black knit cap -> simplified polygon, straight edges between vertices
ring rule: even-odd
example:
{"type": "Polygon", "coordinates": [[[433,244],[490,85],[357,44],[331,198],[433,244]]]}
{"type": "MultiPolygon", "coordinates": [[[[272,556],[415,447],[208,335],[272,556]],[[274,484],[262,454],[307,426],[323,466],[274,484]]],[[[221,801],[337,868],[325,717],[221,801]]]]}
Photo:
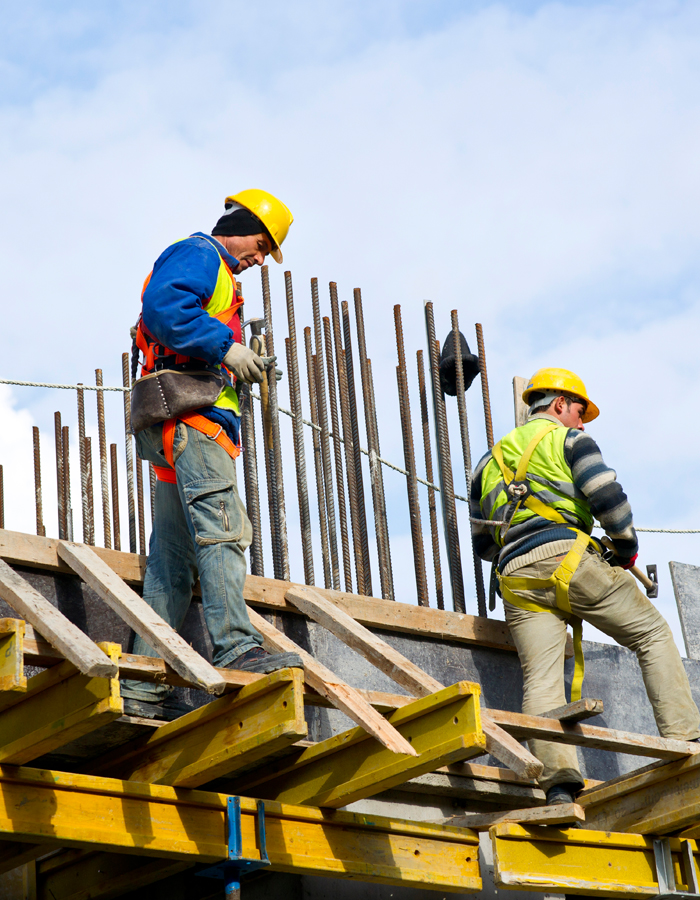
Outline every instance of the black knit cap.
{"type": "Polygon", "coordinates": [[[218,235],[227,236],[244,236],[258,234],[266,234],[270,239],[272,246],[276,246],[267,229],[259,218],[248,210],[237,205],[230,205],[230,210],[220,217],[211,233],[214,236],[218,235]]]}

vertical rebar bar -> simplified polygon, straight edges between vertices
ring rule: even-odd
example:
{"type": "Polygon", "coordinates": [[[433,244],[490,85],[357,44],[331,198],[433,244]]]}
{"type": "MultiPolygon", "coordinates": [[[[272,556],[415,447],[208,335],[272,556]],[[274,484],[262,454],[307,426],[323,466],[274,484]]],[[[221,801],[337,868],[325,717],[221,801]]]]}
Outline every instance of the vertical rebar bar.
{"type": "MultiPolygon", "coordinates": [[[[358,593],[362,595],[371,594],[371,585],[367,587],[364,561],[361,522],[360,501],[356,476],[354,447],[348,391],[347,366],[343,346],[336,283],[332,282],[329,284],[332,321],[342,425],[351,522],[357,586],[358,593]]],[[[364,498],[361,505],[364,511],[364,498]]]]}
{"type": "Polygon", "coordinates": [[[430,366],[438,459],[438,468],[441,492],[441,501],[453,600],[453,609],[457,612],[465,612],[464,589],[454,491],[448,431],[444,398],[440,381],[439,362],[440,349],[439,342],[435,338],[435,333],[432,302],[425,302],[425,316],[430,356],[430,366]]]}
{"type": "MultiPolygon", "coordinates": [[[[326,515],[326,509],[319,429],[314,427],[312,436],[314,453],[314,460],[319,518],[320,535],[324,576],[324,587],[331,588],[330,561],[326,515]]],[[[311,341],[311,329],[307,326],[304,330],[304,337],[311,416],[311,421],[314,426],[318,425],[316,398],[316,382],[314,362],[311,341]]]]}
{"type": "MultiPolygon", "coordinates": [[[[284,488],[277,388],[275,366],[270,366],[267,372],[273,445],[272,450],[274,461],[274,478],[273,487],[276,497],[275,504],[279,537],[280,574],[275,577],[288,581],[290,580],[290,569],[284,488]]],[[[261,270],[265,327],[265,341],[267,356],[275,356],[268,266],[262,266],[261,270]]]]}
{"type": "MultiPolygon", "coordinates": [[[[131,553],[137,553],[136,518],[134,491],[134,459],[130,415],[130,395],[129,391],[123,391],[125,434],[126,476],[127,499],[129,526],[129,545],[131,553]]],[[[122,356],[122,369],[123,387],[127,388],[131,387],[129,368],[129,354],[125,352],[122,356]]]]}
{"type": "Polygon", "coordinates": [[[5,529],[4,501],[4,470],[2,465],[0,465],[0,529],[5,529]]]}
{"type": "Polygon", "coordinates": [[[54,412],[54,431],[56,462],[57,496],[58,518],[58,531],[59,539],[63,540],[67,539],[67,534],[65,510],[65,488],[63,476],[63,454],[61,426],[61,415],[59,411],[54,412]]]}
{"type": "Polygon", "coordinates": [[[334,590],[340,590],[340,578],[335,503],[332,468],[324,371],[324,354],[317,278],[311,278],[312,305],[314,328],[316,371],[316,391],[318,422],[321,428],[320,434],[329,539],[332,586],[334,590]]]}
{"type": "Polygon", "coordinates": [[[349,413],[353,452],[353,458],[354,478],[356,485],[359,532],[362,549],[364,588],[360,593],[368,596],[372,595],[371,565],[369,551],[369,535],[367,522],[359,431],[359,425],[355,387],[354,368],[349,307],[347,301],[342,301],[341,306],[342,315],[344,348],[342,354],[345,365],[349,413]]]}
{"type": "Polygon", "coordinates": [[[302,549],[305,584],[314,585],[313,549],[307,475],[305,457],[303,416],[298,357],[297,340],[291,271],[284,272],[289,336],[285,341],[291,410],[294,415],[293,424],[293,445],[294,449],[302,549]]]}
{"type": "MultiPolygon", "coordinates": [[[[101,495],[103,522],[104,547],[110,549],[112,545],[109,492],[109,472],[105,422],[104,391],[96,390],[100,467],[101,495]]],[[[96,386],[103,386],[103,373],[101,369],[95,369],[96,386]]]]}
{"type": "MultiPolygon", "coordinates": [[[[419,395],[423,436],[426,479],[430,484],[434,483],[429,418],[423,356],[423,350],[417,350],[417,368],[419,387],[419,395]]],[[[439,533],[436,507],[435,488],[428,488],[428,502],[435,581],[437,609],[444,609],[444,600],[440,553],[439,533]]]]}
{"type": "MultiPolygon", "coordinates": [[[[455,351],[456,393],[460,431],[468,500],[470,496],[472,477],[472,465],[467,414],[463,362],[461,350],[461,335],[459,329],[458,314],[457,310],[451,310],[451,317],[453,344],[455,351]]],[[[484,586],[482,564],[474,546],[471,528],[469,530],[472,547],[473,562],[477,600],[478,615],[484,618],[487,614],[485,590],[484,586]]]]}
{"type": "Polygon", "coordinates": [[[84,440],[83,457],[85,468],[85,493],[87,501],[88,525],[88,529],[87,538],[84,542],[92,546],[95,544],[94,525],[94,506],[93,473],[91,442],[91,438],[86,436],[84,440]]]}
{"type": "MultiPolygon", "coordinates": [[[[273,566],[273,578],[281,579],[282,566],[281,561],[281,550],[276,503],[277,503],[277,493],[274,488],[275,475],[274,442],[270,409],[269,383],[265,374],[260,385],[260,391],[262,411],[263,443],[268,504],[268,515],[271,543],[271,551],[273,566]]],[[[263,356],[267,355],[267,350],[263,348],[263,356]]],[[[260,336],[264,347],[264,336],[260,336]]]]}
{"type": "Polygon", "coordinates": [[[338,412],[333,354],[333,346],[330,319],[324,316],[323,322],[327,369],[329,406],[330,410],[335,464],[341,542],[343,561],[344,584],[346,592],[352,592],[352,564],[350,550],[346,500],[343,472],[343,454],[340,436],[340,426],[338,412]]]}
{"type": "Polygon", "coordinates": [[[156,475],[153,464],[149,462],[148,464],[149,474],[149,485],[150,491],[149,498],[150,508],[151,530],[153,529],[155,518],[155,504],[156,480],[156,475]]]}
{"type": "Polygon", "coordinates": [[[118,481],[118,469],[117,448],[117,444],[110,444],[111,482],[112,506],[112,514],[113,526],[112,530],[114,546],[114,550],[121,550],[120,524],[118,481]]]}
{"type": "Polygon", "coordinates": [[[78,432],[79,465],[80,469],[81,501],[82,525],[83,543],[89,544],[90,524],[90,518],[88,506],[87,487],[87,472],[85,458],[85,424],[84,401],[84,390],[81,385],[77,388],[78,432]]]}
{"type": "Polygon", "coordinates": [[[243,452],[243,468],[247,514],[252,526],[252,541],[250,547],[250,566],[251,574],[258,576],[264,576],[264,565],[262,547],[262,537],[255,427],[253,404],[249,385],[245,384],[239,388],[242,416],[241,420],[243,452]]]}
{"type": "Polygon", "coordinates": [[[418,604],[422,606],[429,606],[429,601],[419,497],[413,437],[403,332],[401,317],[401,307],[397,303],[394,307],[394,313],[398,364],[396,372],[403,443],[405,467],[408,473],[406,480],[417,594],[418,604]]]}
{"type": "Polygon", "coordinates": [[[393,600],[394,595],[390,545],[384,490],[382,465],[379,460],[380,454],[379,434],[376,413],[374,387],[371,369],[371,362],[368,358],[365,337],[363,309],[360,289],[355,288],[353,292],[358,340],[358,352],[365,405],[365,421],[370,461],[370,470],[381,587],[383,598],[393,600]]]}
{"type": "Polygon", "coordinates": [[[475,325],[476,331],[478,352],[478,356],[483,403],[487,444],[489,449],[493,448],[494,441],[491,408],[485,353],[485,349],[482,325],[478,323],[475,325]]]}
{"type": "Polygon", "coordinates": [[[145,525],[144,490],[142,464],[142,459],[137,455],[135,459],[136,477],[137,510],[138,514],[138,527],[139,553],[144,556],[147,552],[145,525]]]}
{"type": "Polygon", "coordinates": [[[74,541],[73,514],[71,500],[70,469],[70,437],[69,426],[62,426],[62,433],[63,476],[64,476],[63,488],[66,520],[66,539],[70,541],[74,541]]]}
{"type": "Polygon", "coordinates": [[[41,477],[40,444],[40,435],[38,426],[33,426],[33,453],[35,493],[36,530],[37,536],[46,536],[45,527],[43,523],[43,507],[41,477]]]}

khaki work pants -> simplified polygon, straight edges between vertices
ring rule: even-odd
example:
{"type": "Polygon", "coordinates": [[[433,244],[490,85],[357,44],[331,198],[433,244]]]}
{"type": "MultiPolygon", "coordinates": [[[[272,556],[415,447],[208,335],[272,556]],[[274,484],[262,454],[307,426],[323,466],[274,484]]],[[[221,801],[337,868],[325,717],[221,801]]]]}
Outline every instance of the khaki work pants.
{"type": "MultiPolygon", "coordinates": [[[[633,575],[619,568],[611,568],[598,554],[589,548],[570,582],[569,597],[572,612],[593,625],[636,654],[659,732],[664,737],[691,741],[700,735],[700,715],[692,697],[687,676],[667,622],[644,594],[638,589],[633,575]]],[[[564,669],[566,622],[561,613],[535,612],[523,610],[504,601],[506,619],[518,651],[523,673],[523,713],[537,715],[566,704],[564,669]]],[[[531,739],[530,750],[545,766],[539,783],[545,790],[558,783],[583,783],[574,746],[531,739]]],[[[563,559],[561,554],[517,568],[506,567],[505,574],[521,577],[548,578],[563,559]]],[[[543,590],[515,591],[520,597],[556,608],[554,587],[543,590]]]]}

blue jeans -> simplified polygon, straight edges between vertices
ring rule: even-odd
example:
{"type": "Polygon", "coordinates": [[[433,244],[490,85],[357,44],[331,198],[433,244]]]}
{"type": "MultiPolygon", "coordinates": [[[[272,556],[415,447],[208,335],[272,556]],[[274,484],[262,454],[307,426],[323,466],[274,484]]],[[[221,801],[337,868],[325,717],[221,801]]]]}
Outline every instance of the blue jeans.
{"type": "MultiPolygon", "coordinates": [[[[223,668],[247,650],[262,645],[262,637],[251,624],[243,597],[246,568],[245,551],[252,539],[252,527],[238,493],[235,463],[220,445],[184,423],[178,421],[174,443],[174,456],[177,484],[158,481],[156,485],[154,526],[151,534],[143,597],[156,612],[177,631],[181,628],[191,601],[194,583],[199,574],[204,615],[213,648],[213,664],[223,668]]],[[[136,438],[138,453],[142,458],[161,466],[167,465],[163,452],[162,425],[155,425],[139,433],[136,438]]],[[[136,681],[123,681],[122,696],[153,702],[161,701],[171,690],[168,686],[136,681]]],[[[133,653],[153,657],[159,655],[137,634],[133,653]]]]}

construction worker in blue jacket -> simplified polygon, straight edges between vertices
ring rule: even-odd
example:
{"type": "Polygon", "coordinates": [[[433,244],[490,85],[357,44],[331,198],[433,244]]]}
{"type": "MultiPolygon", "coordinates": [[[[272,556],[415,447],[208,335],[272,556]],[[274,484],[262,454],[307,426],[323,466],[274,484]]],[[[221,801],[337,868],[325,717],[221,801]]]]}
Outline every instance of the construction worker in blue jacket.
{"type": "MultiPolygon", "coordinates": [[[[700,737],[700,718],[679,653],[666,620],[640,590],[628,570],[636,562],[638,546],[630,505],[612,469],[606,466],[596,443],[583,428],[600,414],[579,377],[566,369],[546,368],[534,374],[521,396],[529,408],[527,423],[511,431],[481,459],[472,479],[470,502],[475,549],[481,558],[496,561],[507,621],[519,655],[523,673],[523,713],[541,714],[565,705],[564,658],[567,621],[573,625],[576,661],[571,700],[580,699],[583,662],[581,647],[582,619],[589,622],[637,655],[659,732],[663,737],[691,741],[700,737]],[[601,543],[590,536],[595,516],[606,532],[615,553],[609,564],[603,559],[601,543]]],[[[529,747],[545,766],[540,780],[550,804],[571,803],[584,784],[574,746],[533,739],[529,747]]]]}
{"type": "MultiPolygon", "coordinates": [[[[144,584],[144,599],[175,629],[182,627],[197,576],[201,584],[203,612],[212,646],[213,665],[263,674],[302,663],[297,653],[270,654],[262,647],[263,639],[250,621],[243,597],[246,568],[244,552],[252,540],[252,527],[238,493],[235,460],[240,451],[240,416],[238,385],[263,381],[264,361],[244,343],[240,316],[241,302],[234,277],[263,262],[268,255],[281,264],[281,245],[294,218],[282,201],[262,190],[247,190],[226,198],[225,210],[210,235],[199,232],[168,246],[155,263],[142,292],[142,310],[134,340],[142,356],[142,377],[162,370],[223,372],[228,382],[213,405],[188,411],[138,432],[136,439],[139,456],[153,464],[156,472],[154,520],[144,584]]],[[[173,699],[167,686],[127,680],[121,688],[127,714],[174,719],[187,709],[173,699]]],[[[132,652],[149,656],[158,654],[138,635],[132,652]]]]}

